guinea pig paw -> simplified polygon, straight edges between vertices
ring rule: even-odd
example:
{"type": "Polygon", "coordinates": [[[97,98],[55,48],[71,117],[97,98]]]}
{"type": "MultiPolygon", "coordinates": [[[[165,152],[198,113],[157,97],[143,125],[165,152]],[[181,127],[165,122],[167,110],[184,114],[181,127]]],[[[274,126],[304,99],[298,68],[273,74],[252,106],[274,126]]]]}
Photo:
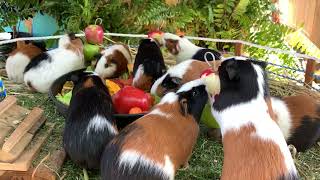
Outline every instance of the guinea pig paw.
{"type": "Polygon", "coordinates": [[[294,145],[290,144],[289,146],[288,144],[288,147],[293,159],[296,159],[297,154],[297,150],[294,145]]]}
{"type": "Polygon", "coordinates": [[[183,165],[182,166],[180,170],[187,170],[189,167],[189,162],[188,161],[183,165]]]}

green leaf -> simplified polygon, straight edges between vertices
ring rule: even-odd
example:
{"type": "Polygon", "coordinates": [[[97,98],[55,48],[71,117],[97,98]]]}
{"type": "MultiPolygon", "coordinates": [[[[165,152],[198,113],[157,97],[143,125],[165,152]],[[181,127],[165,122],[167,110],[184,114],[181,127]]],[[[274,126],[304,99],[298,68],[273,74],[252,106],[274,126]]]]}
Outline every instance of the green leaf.
{"type": "Polygon", "coordinates": [[[217,8],[223,9],[224,8],[224,4],[219,4],[218,3],[217,8]]]}

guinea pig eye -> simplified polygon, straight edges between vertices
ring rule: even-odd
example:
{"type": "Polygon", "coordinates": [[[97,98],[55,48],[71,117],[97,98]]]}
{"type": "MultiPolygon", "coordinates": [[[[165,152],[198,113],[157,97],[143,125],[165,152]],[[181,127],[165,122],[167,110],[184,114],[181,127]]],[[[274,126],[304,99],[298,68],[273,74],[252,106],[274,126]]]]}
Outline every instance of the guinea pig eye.
{"type": "Polygon", "coordinates": [[[197,91],[193,91],[192,94],[192,96],[195,96],[199,93],[197,91]]]}
{"type": "Polygon", "coordinates": [[[105,67],[105,68],[109,68],[107,67],[109,66],[106,62],[105,67]]]}

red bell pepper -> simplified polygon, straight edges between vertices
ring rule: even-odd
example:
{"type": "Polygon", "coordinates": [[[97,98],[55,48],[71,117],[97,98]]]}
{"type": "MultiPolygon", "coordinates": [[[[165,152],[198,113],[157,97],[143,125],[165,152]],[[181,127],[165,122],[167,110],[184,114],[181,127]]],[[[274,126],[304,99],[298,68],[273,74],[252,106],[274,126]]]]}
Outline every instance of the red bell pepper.
{"type": "Polygon", "coordinates": [[[134,107],[139,107],[143,111],[149,111],[153,104],[153,99],[149,93],[145,93],[145,92],[132,86],[125,86],[122,89],[112,96],[113,103],[115,108],[116,112],[121,114],[125,114],[129,113],[130,109],[134,107]]]}

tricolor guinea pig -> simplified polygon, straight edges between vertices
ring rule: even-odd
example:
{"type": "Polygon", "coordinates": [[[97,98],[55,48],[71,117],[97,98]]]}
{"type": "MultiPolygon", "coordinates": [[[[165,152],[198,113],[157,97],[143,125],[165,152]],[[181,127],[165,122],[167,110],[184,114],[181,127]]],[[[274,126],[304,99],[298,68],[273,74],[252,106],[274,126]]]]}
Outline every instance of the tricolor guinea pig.
{"type": "Polygon", "coordinates": [[[18,40],[16,49],[9,53],[9,56],[6,61],[6,70],[9,80],[10,80],[17,83],[23,83],[23,79],[24,71],[26,67],[30,62],[32,59],[46,50],[42,43],[31,42],[31,41],[27,42],[23,41],[19,41],[18,40]]]}
{"type": "Polygon", "coordinates": [[[219,61],[222,57],[220,53],[214,50],[197,46],[190,41],[186,38],[182,36],[178,36],[174,34],[168,33],[164,33],[164,35],[162,36],[158,36],[161,38],[155,38],[157,41],[159,45],[163,45],[167,48],[170,53],[176,57],[177,64],[189,59],[193,59],[203,61],[205,61],[205,56],[209,62],[215,60],[219,61]],[[206,54],[206,53],[210,53],[211,54],[206,54]],[[214,58],[211,56],[214,55],[214,58]]]}
{"type": "Polygon", "coordinates": [[[320,137],[320,106],[315,99],[307,95],[297,95],[295,96],[290,96],[279,98],[271,97],[271,102],[274,114],[275,114],[275,119],[283,133],[284,136],[288,144],[294,145],[298,151],[305,151],[318,141],[320,137]]]}
{"type": "Polygon", "coordinates": [[[166,70],[166,68],[163,57],[161,51],[156,42],[151,39],[143,39],[140,43],[138,50],[138,52],[135,58],[133,70],[133,76],[134,74],[133,82],[133,86],[144,90],[150,90],[151,87],[155,80],[156,80],[164,74],[166,70]]]}
{"type": "Polygon", "coordinates": [[[74,74],[71,78],[75,85],[72,92],[72,96],[70,104],[63,134],[63,145],[66,152],[73,162],[83,168],[94,169],[98,169],[100,166],[100,161],[103,150],[107,143],[118,133],[113,116],[114,111],[111,97],[108,90],[100,77],[95,74],[87,72],[74,74]]]}
{"type": "Polygon", "coordinates": [[[105,79],[110,78],[116,78],[129,71],[127,66],[132,60],[131,54],[128,47],[125,45],[121,44],[117,44],[109,47],[101,52],[101,54],[96,56],[97,60],[96,66],[95,68],[95,72],[105,79]]]}
{"type": "Polygon", "coordinates": [[[146,179],[173,180],[177,170],[188,165],[188,161],[191,155],[198,136],[199,130],[198,124],[202,110],[208,99],[203,80],[199,79],[190,82],[182,86],[176,93],[172,92],[166,94],[151,112],[129,125],[124,129],[109,143],[104,151],[101,163],[101,175],[103,180],[148,180],[146,179]]]}
{"type": "Polygon", "coordinates": [[[31,90],[40,92],[44,93],[48,92],[52,84],[55,80],[63,75],[72,71],[80,69],[84,67],[83,46],[82,40],[80,38],[76,38],[74,33],[70,33],[72,34],[65,35],[59,39],[58,48],[42,53],[32,59],[30,63],[25,67],[24,72],[24,82],[31,90]]]}
{"type": "Polygon", "coordinates": [[[162,96],[168,92],[173,92],[177,91],[180,87],[182,85],[188,82],[199,78],[204,70],[205,70],[211,67],[205,62],[194,60],[188,60],[174,66],[170,67],[166,73],[156,80],[152,86],[150,93],[155,95],[162,96]]]}
{"type": "Polygon", "coordinates": [[[223,168],[221,180],[238,179],[254,180],[261,179],[298,179],[297,171],[287,144],[277,123],[273,120],[268,112],[268,107],[266,99],[269,95],[267,76],[265,69],[266,65],[264,62],[260,62],[248,60],[239,60],[235,58],[231,58],[222,62],[221,66],[219,67],[216,80],[221,83],[215,87],[220,87],[219,91],[213,90],[217,93],[208,92],[211,94],[210,99],[212,103],[212,113],[221,128],[224,156],[223,168]]]}

